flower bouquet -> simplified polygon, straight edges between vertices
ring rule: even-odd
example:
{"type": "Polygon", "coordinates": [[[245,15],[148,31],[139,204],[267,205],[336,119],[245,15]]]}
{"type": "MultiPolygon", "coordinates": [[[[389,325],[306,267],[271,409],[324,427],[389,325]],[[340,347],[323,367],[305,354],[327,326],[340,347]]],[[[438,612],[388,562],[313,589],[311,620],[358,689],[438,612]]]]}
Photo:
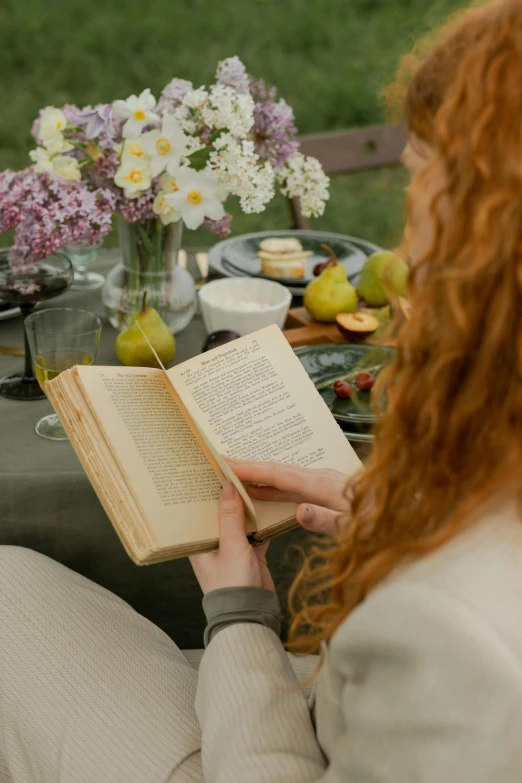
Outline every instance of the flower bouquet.
{"type": "MultiPolygon", "coordinates": [[[[244,213],[262,212],[273,197],[277,186],[286,197],[299,197],[304,216],[322,215],[328,195],[328,181],[318,161],[300,154],[292,110],[283,99],[277,99],[276,90],[250,78],[239,58],[233,57],[219,63],[213,85],[196,88],[188,81],[175,78],[166,86],[157,102],[149,89],[125,99],[80,109],[71,105],[44,108],[32,128],[38,147],[30,153],[33,168],[16,176],[9,172],[0,183],[0,206],[13,177],[39,177],[61,202],[75,192],[89,215],[95,208],[104,211],[107,219],[76,227],[79,233],[97,230],[97,239],[105,232],[111,213],[118,214],[123,264],[107,282],[105,300],[115,325],[124,326],[139,307],[144,289],[148,291],[148,304],[158,309],[174,332],[181,330],[195,311],[194,284],[184,297],[176,263],[182,228],[195,229],[203,224],[220,239],[230,233],[232,216],[225,210],[228,199],[236,196],[244,213]]],[[[47,232],[46,241],[28,242],[26,229],[32,224],[10,218],[5,224],[19,229],[12,251],[13,262],[23,257],[24,264],[63,239],[59,214],[54,213],[41,232],[47,232]]],[[[18,201],[11,199],[10,209],[16,211],[18,201]]]]}

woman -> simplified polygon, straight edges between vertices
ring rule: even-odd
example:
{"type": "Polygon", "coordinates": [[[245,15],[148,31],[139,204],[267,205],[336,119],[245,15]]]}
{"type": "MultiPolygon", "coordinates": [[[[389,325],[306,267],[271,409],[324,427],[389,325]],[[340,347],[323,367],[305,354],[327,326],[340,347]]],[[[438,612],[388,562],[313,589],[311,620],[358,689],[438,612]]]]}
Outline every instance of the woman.
{"type": "Polygon", "coordinates": [[[389,411],[378,425],[372,457],[346,493],[342,475],[260,463],[231,463],[254,497],[291,499],[299,503],[298,519],[306,528],[337,536],[335,546],[311,554],[295,591],[304,597],[291,629],[291,648],[306,653],[322,650],[322,661],[309,706],[278,637],[279,609],[262,548],[253,549],[245,538],[241,503],[231,484],[223,486],[219,552],[191,559],[205,596],[207,648],[198,673],[166,637],[118,599],[38,554],[10,547],[1,551],[0,781],[207,781],[211,783],[317,781],[328,783],[520,782],[522,778],[522,396],[522,0],[506,0],[470,11],[451,24],[424,63],[416,69],[405,100],[410,139],[403,158],[412,175],[407,235],[412,265],[410,292],[413,317],[399,338],[398,358],[387,379],[389,411]]]}

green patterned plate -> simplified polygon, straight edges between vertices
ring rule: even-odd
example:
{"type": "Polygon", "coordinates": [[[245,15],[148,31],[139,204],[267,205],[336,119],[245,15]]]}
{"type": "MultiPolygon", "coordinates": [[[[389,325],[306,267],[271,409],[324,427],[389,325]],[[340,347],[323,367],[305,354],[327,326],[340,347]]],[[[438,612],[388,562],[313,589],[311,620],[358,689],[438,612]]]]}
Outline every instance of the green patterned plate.
{"type": "Polygon", "coordinates": [[[342,424],[372,425],[376,420],[371,408],[369,392],[356,391],[351,400],[341,400],[335,395],[333,384],[336,379],[347,379],[352,385],[358,372],[367,371],[377,375],[384,366],[389,364],[394,360],[395,350],[390,347],[355,344],[327,344],[298,347],[294,349],[298,357],[337,421],[342,424]]]}

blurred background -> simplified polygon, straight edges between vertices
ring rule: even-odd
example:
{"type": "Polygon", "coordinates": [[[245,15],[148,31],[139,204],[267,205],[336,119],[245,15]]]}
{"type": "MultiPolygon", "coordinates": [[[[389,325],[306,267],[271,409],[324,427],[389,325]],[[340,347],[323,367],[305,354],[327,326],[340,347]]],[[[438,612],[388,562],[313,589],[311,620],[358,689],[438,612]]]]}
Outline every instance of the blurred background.
{"type": "MultiPolygon", "coordinates": [[[[123,98],[149,87],[157,98],[166,83],[175,76],[188,79],[198,86],[212,81],[217,61],[238,54],[251,75],[277,86],[280,95],[293,107],[300,134],[342,129],[387,121],[382,91],[392,79],[398,62],[416,38],[464,3],[458,0],[152,0],[3,0],[0,9],[0,169],[27,167],[29,150],[34,146],[29,130],[41,107],[71,103],[81,106],[123,98]]],[[[405,174],[398,168],[339,177],[332,181],[331,198],[323,218],[313,221],[313,227],[356,235],[391,248],[400,238],[403,218],[405,174]]],[[[279,197],[261,214],[247,216],[236,211],[233,233],[291,227],[287,202],[279,197]]],[[[183,234],[186,245],[207,245],[216,240],[204,230],[183,234]]],[[[9,235],[2,236],[0,244],[9,244],[9,235]]],[[[105,243],[116,244],[115,233],[105,243]]]]}

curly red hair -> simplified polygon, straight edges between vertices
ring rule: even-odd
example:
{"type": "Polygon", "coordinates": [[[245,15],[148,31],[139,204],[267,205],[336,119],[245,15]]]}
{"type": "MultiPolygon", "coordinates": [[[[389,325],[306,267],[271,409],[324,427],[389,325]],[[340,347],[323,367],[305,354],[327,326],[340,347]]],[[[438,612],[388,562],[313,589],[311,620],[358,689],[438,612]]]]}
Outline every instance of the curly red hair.
{"type": "MultiPolygon", "coordinates": [[[[521,497],[522,437],[522,0],[505,0],[466,10],[442,29],[424,61],[419,59],[424,43],[404,59],[394,86],[395,94],[410,74],[404,106],[410,132],[429,145],[434,157],[430,166],[442,172],[443,187],[430,206],[436,229],[432,248],[412,266],[408,294],[412,308],[411,320],[400,329],[395,364],[381,375],[380,388],[388,391],[388,409],[375,426],[375,444],[365,469],[350,484],[350,511],[336,547],[314,546],[290,593],[294,614],[289,647],[303,653],[315,651],[322,640],[328,640],[346,616],[398,566],[432,552],[472,523],[474,512],[497,495],[521,497]],[[440,220],[438,205],[440,198],[450,205],[448,216],[440,220]]],[[[423,174],[413,180],[408,199],[414,204],[423,187],[423,174]]]]}

